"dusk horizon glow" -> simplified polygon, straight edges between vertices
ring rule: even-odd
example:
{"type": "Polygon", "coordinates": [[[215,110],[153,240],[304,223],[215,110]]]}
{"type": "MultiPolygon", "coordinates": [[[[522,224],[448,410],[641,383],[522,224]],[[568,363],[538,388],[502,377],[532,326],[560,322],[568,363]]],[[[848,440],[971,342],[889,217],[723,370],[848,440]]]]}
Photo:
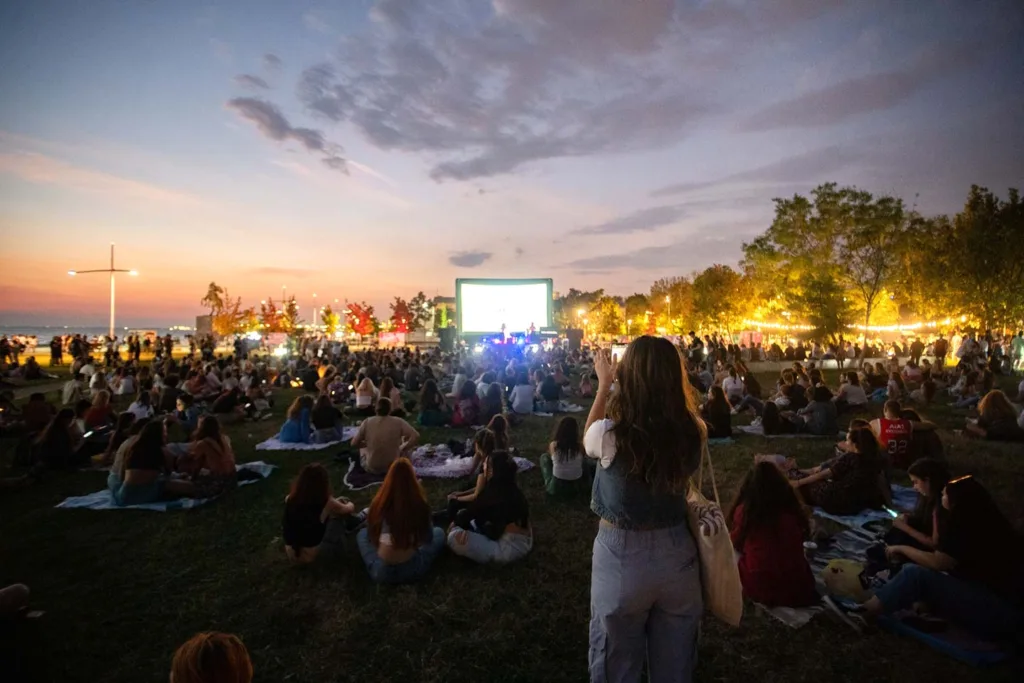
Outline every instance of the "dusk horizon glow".
{"type": "Polygon", "coordinates": [[[555,291],[603,288],[614,295],[646,292],[655,279],[740,261],[741,245],[771,225],[773,201],[830,181],[897,196],[926,215],[958,212],[973,182],[1001,195],[1024,180],[1024,137],[1018,131],[1024,100],[1023,8],[1018,1],[942,2],[926,11],[870,0],[679,1],[543,0],[361,0],[350,2],[123,3],[106,0],[84,3],[15,0],[0,7],[0,225],[5,243],[0,259],[0,326],[107,325],[110,281],[100,274],[71,277],[67,271],[107,268],[111,241],[117,245],[117,268],[138,269],[139,277],[117,276],[117,326],[191,325],[212,280],[249,305],[294,294],[307,321],[315,304],[365,300],[383,314],[394,296],[454,296],[455,278],[553,278],[555,291]]]}

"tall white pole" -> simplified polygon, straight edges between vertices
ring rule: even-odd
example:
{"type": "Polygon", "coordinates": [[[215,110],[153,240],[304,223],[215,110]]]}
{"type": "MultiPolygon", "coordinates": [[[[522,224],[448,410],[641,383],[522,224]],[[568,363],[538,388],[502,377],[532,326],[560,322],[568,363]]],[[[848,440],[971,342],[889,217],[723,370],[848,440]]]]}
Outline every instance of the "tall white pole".
{"type": "Polygon", "coordinates": [[[114,244],[111,242],[110,281],[110,312],[109,335],[112,339],[114,337],[115,319],[115,284],[114,261],[114,244]]]}

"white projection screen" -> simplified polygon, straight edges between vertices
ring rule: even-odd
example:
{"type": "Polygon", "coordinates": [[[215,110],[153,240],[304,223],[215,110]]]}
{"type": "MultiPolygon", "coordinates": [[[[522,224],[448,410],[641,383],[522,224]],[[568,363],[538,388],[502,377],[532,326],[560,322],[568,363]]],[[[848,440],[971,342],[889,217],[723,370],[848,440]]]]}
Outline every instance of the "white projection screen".
{"type": "Polygon", "coordinates": [[[459,333],[465,335],[482,335],[500,333],[503,325],[506,332],[510,334],[526,332],[532,326],[538,331],[552,326],[552,300],[553,284],[551,279],[456,279],[456,304],[459,333]]]}

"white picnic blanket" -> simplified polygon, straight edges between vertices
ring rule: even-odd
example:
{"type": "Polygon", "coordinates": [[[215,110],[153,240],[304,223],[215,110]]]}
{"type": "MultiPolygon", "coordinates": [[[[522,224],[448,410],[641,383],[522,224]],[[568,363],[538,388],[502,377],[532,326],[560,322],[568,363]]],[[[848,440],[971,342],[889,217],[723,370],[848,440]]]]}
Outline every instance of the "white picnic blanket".
{"type": "MultiPolygon", "coordinates": [[[[822,439],[837,439],[839,435],[826,436],[822,436],[804,433],[790,434],[769,435],[765,438],[799,438],[822,439]]],[[[748,425],[738,426],[734,428],[734,433],[739,432],[745,434],[761,436],[766,436],[763,429],[762,425],[748,425]]]]}

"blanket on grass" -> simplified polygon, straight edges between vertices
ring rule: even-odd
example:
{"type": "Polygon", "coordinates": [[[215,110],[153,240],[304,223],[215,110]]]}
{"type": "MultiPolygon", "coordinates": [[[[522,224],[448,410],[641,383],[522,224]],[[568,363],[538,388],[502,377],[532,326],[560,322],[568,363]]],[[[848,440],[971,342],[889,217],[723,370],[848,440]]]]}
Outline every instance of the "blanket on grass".
{"type": "Polygon", "coordinates": [[[838,439],[838,435],[822,436],[807,433],[791,434],[765,435],[762,425],[745,425],[734,427],[734,434],[743,435],[754,435],[772,439],[779,438],[794,438],[817,439],[838,439]]]}
{"type": "Polygon", "coordinates": [[[332,447],[351,440],[356,433],[358,428],[354,426],[345,426],[343,429],[343,436],[341,440],[334,441],[323,443],[291,443],[281,442],[276,435],[254,446],[256,450],[281,451],[305,451],[320,450],[332,447]]]}
{"type": "MultiPolygon", "coordinates": [[[[422,445],[413,452],[410,459],[419,478],[429,478],[457,479],[469,476],[472,470],[473,457],[463,457],[455,456],[447,445],[422,445]]],[[[356,455],[350,462],[343,482],[350,490],[360,490],[381,484],[385,475],[366,472],[361,465],[356,455]]],[[[530,469],[535,465],[525,458],[515,457],[520,472],[530,469]]]]}
{"type": "MultiPolygon", "coordinates": [[[[820,508],[815,507],[812,512],[817,516],[832,520],[845,526],[855,529],[862,528],[871,522],[883,520],[892,521],[892,516],[884,510],[864,510],[855,515],[842,516],[829,514],[820,508]]],[[[913,510],[917,503],[918,494],[914,489],[897,485],[891,485],[894,509],[898,512],[908,512],[913,510]]]]}
{"type": "MultiPolygon", "coordinates": [[[[564,400],[559,402],[558,413],[577,413],[584,412],[586,409],[582,406],[564,400]]],[[[534,411],[532,415],[539,417],[552,417],[557,413],[538,411],[534,411]]]]}
{"type": "MultiPolygon", "coordinates": [[[[116,505],[109,490],[103,489],[92,494],[69,497],[54,507],[59,508],[83,508],[97,510],[126,509],[137,509],[159,511],[178,510],[196,508],[213,500],[217,497],[199,499],[183,498],[146,504],[123,506],[116,505]]],[[[260,461],[256,461],[235,466],[239,472],[244,471],[254,472],[263,478],[239,481],[238,485],[243,486],[261,481],[270,475],[277,466],[260,461]]]]}

